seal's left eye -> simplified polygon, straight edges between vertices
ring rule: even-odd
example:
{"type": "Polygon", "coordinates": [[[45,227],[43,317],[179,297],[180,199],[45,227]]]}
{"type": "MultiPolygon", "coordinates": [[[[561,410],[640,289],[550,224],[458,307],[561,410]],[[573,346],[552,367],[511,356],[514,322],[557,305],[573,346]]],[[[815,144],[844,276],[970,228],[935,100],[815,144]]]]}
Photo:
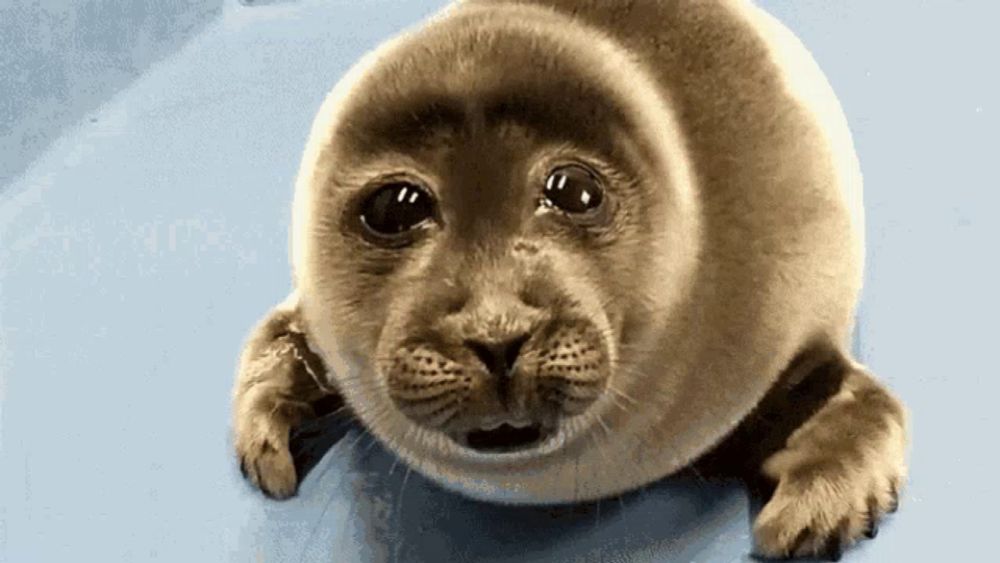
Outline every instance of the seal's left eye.
{"type": "Polygon", "coordinates": [[[556,207],[569,214],[584,214],[600,207],[603,200],[603,189],[600,183],[592,173],[580,165],[568,165],[557,168],[551,172],[546,181],[544,192],[544,204],[550,207],[556,207]]]}
{"type": "Polygon", "coordinates": [[[434,214],[434,201],[430,194],[419,186],[405,182],[396,182],[382,186],[364,200],[361,207],[361,219],[365,226],[378,235],[387,236],[399,235],[411,230],[432,219],[434,214]]]}

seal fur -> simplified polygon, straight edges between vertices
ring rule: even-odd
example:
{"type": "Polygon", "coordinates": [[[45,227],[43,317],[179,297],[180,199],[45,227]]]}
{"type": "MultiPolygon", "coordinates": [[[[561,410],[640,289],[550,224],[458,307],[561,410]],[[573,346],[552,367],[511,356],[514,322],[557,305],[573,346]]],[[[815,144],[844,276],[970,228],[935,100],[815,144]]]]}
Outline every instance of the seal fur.
{"type": "MultiPolygon", "coordinates": [[[[803,45],[778,22],[748,1],[507,1],[467,0],[369,53],[333,90],[317,113],[295,190],[292,254],[296,290],[290,301],[301,331],[327,368],[319,384],[337,391],[370,431],[415,469],[448,487],[478,498],[511,503],[571,502],[615,495],[676,472],[731,437],[804,354],[837,357],[839,387],[781,446],[817,439],[837,422],[815,429],[834,404],[881,404],[886,428],[877,445],[846,443],[832,455],[872,450],[860,469],[841,475],[843,489],[856,490],[842,514],[858,512],[856,504],[874,498],[873,518],[887,509],[902,480],[905,418],[897,401],[850,359],[849,344],[864,262],[861,175],[845,117],[829,84],[803,45]],[[419,323],[430,324],[478,299],[462,330],[503,332],[535,312],[543,291],[513,290],[543,270],[561,279],[549,293],[574,294],[596,332],[608,366],[603,392],[539,449],[491,456],[470,451],[414,421],[390,401],[386,359],[419,323]],[[488,178],[534,177],[541,164],[566,153],[597,154],[615,150],[616,170],[627,219],[581,254],[563,239],[518,231],[535,220],[517,215],[516,190],[489,184],[488,178]],[[353,197],[381,175],[403,171],[432,187],[465,182],[435,195],[456,199],[441,231],[405,253],[367,247],[343,227],[353,197]],[[494,205],[459,198],[472,191],[494,205]],[[857,402],[859,388],[878,397],[857,402]],[[506,158],[525,169],[507,170],[506,158]]],[[[761,467],[780,484],[776,500],[787,512],[765,511],[758,536],[765,554],[818,553],[833,536],[850,541],[865,525],[842,515],[826,496],[822,526],[810,521],[819,505],[781,496],[800,467],[773,461],[796,457],[780,450],[761,467]]],[[[822,471],[816,479],[828,484],[835,479],[822,471]]]]}

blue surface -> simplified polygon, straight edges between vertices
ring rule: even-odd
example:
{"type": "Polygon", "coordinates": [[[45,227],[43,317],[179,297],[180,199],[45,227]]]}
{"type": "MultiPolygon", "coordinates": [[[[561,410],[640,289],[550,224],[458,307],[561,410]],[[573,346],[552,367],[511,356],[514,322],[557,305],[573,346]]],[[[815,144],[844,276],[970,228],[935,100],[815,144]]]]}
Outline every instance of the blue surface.
{"type": "Polygon", "coordinates": [[[65,129],[83,118],[113,94],[133,81],[154,63],[173,52],[221,13],[224,0],[146,0],[77,2],[65,0],[0,0],[0,155],[0,190],[22,172],[65,129]]]}
{"type": "MultiPolygon", "coordinates": [[[[2,561],[532,561],[744,561],[750,545],[747,502],[741,490],[666,482],[577,515],[481,505],[442,492],[398,464],[367,437],[351,431],[310,474],[296,499],[278,504],[256,495],[240,480],[228,446],[229,399],[236,355],[249,327],[288,292],[287,232],[293,179],[311,120],[327,90],[362,52],[435,11],[443,2],[303,1],[248,7],[231,2],[188,41],[163,39],[173,52],[112,96],[116,83],[100,81],[107,102],[59,137],[22,175],[0,188],[0,556],[2,561]]],[[[1000,308],[996,242],[999,238],[996,160],[1000,83],[993,58],[1000,45],[993,27],[1000,10],[993,2],[772,1],[761,2],[801,36],[829,76],[847,111],[865,171],[870,256],[859,340],[863,358],[910,405],[913,423],[912,478],[900,509],[876,540],[847,553],[850,561],[986,560],[992,557],[994,511],[1000,503],[999,465],[990,429],[1000,427],[996,404],[1000,381],[994,352],[1000,308]]],[[[10,130],[32,125],[29,111],[10,130]]],[[[3,64],[15,56],[0,49],[3,64]]]]}

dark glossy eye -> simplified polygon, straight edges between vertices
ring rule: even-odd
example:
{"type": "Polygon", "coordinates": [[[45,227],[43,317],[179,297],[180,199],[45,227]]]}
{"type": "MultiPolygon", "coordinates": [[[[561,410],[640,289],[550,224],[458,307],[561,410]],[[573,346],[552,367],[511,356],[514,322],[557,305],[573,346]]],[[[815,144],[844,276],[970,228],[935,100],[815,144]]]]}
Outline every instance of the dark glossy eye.
{"type": "Polygon", "coordinates": [[[400,235],[417,227],[434,217],[434,201],[430,194],[421,187],[405,182],[395,182],[380,187],[365,199],[361,206],[361,219],[365,226],[378,235],[387,236],[400,235]]]}
{"type": "Polygon", "coordinates": [[[597,178],[584,167],[577,165],[566,165],[552,171],[546,181],[544,192],[544,203],[549,206],[558,208],[568,213],[577,214],[586,213],[600,207],[603,200],[603,189],[597,178]]]}

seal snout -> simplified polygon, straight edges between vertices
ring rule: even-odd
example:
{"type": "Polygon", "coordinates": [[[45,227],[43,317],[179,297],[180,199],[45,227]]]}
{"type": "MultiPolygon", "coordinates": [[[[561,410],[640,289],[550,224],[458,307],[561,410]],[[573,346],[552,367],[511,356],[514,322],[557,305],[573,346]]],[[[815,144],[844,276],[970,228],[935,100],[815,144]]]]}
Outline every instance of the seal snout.
{"type": "Polygon", "coordinates": [[[443,432],[459,445],[479,452],[500,453],[529,449],[542,443],[556,432],[561,420],[583,413],[604,391],[608,374],[608,361],[598,330],[586,320],[555,319],[528,331],[507,333],[497,338],[471,338],[459,340],[460,344],[448,344],[448,339],[415,343],[411,341],[397,349],[386,369],[389,394],[397,408],[417,424],[443,432]]]}

